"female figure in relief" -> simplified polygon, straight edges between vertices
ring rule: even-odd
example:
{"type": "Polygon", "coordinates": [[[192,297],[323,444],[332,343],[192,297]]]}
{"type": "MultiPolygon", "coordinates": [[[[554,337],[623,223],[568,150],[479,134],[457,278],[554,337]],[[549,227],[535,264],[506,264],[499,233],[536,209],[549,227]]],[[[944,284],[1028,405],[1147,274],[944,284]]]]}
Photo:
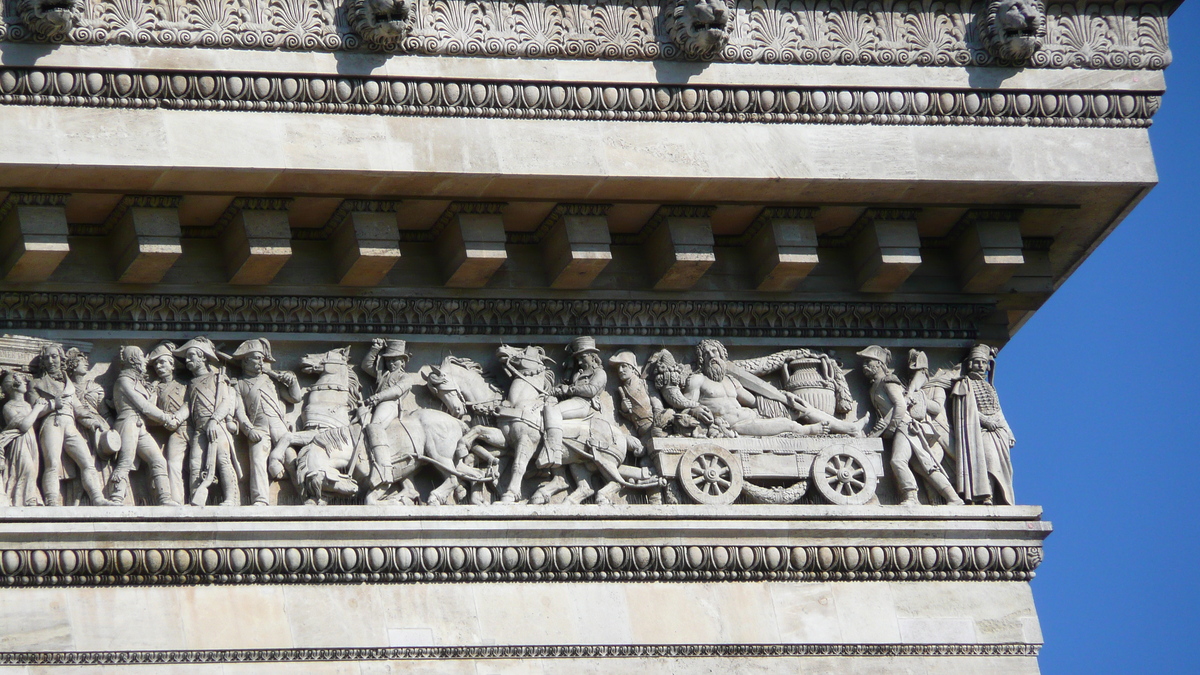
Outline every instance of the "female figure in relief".
{"type": "Polygon", "coordinates": [[[39,399],[32,406],[26,399],[29,383],[23,374],[13,371],[1,371],[0,376],[0,388],[3,392],[3,413],[4,429],[0,433],[0,453],[3,457],[3,489],[0,493],[0,504],[18,506],[40,506],[43,502],[38,486],[39,456],[37,437],[34,427],[37,418],[46,411],[48,403],[43,399],[39,399]]]}

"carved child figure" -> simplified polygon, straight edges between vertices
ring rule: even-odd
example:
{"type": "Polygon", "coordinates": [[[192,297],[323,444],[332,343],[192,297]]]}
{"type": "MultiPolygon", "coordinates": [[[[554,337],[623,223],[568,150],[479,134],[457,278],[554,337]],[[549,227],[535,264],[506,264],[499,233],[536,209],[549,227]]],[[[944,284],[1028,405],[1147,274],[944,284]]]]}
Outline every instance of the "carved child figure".
{"type": "Polygon", "coordinates": [[[995,503],[1010,505],[1015,504],[1013,489],[1013,476],[1010,452],[1015,443],[1015,439],[1001,409],[996,391],[990,380],[994,371],[994,351],[990,346],[980,344],[972,348],[962,366],[964,374],[954,381],[950,395],[952,428],[952,439],[950,445],[957,461],[956,485],[963,498],[973,503],[988,505],[995,503]]]}
{"type": "Polygon", "coordinates": [[[160,505],[178,506],[182,505],[172,496],[166,461],[161,448],[146,428],[148,422],[164,426],[178,426],[179,421],[153,403],[154,396],[145,374],[146,358],[138,346],[125,346],[120,349],[121,370],[113,387],[114,406],[117,416],[117,429],[121,437],[121,447],[114,471],[109,481],[111,498],[119,503],[124,500],[135,455],[146,463],[150,473],[155,500],[160,505]]]}
{"type": "Polygon", "coordinates": [[[269,505],[268,459],[272,449],[290,434],[285,418],[286,410],[277,393],[276,383],[284,385],[283,398],[290,403],[298,403],[303,395],[297,377],[292,372],[271,370],[267,364],[274,363],[269,340],[259,338],[243,342],[235,351],[232,358],[241,363],[242,376],[235,381],[234,387],[241,398],[236,413],[241,431],[249,441],[250,475],[249,485],[252,504],[258,506],[269,505]]]}
{"type": "Polygon", "coordinates": [[[49,404],[45,399],[39,399],[31,406],[26,398],[29,384],[25,376],[18,372],[5,370],[0,372],[0,389],[3,393],[3,415],[4,427],[0,434],[0,454],[3,458],[3,484],[0,491],[0,505],[25,506],[38,506],[43,504],[38,485],[39,462],[37,436],[34,427],[37,418],[45,412],[49,404]]]}
{"type": "Polygon", "coordinates": [[[889,367],[891,357],[890,350],[877,346],[871,346],[857,353],[863,358],[862,371],[871,384],[870,395],[873,404],[880,418],[870,435],[892,439],[891,466],[902,497],[901,505],[914,505],[919,504],[917,494],[918,486],[914,470],[926,480],[951,504],[962,504],[940,464],[932,456],[922,423],[925,413],[922,408],[919,413],[920,419],[915,419],[905,387],[889,367]]]}
{"type": "Polygon", "coordinates": [[[77,425],[77,419],[90,414],[78,398],[74,382],[68,377],[65,366],[65,354],[61,345],[49,344],[43,347],[38,358],[38,366],[42,374],[30,383],[35,402],[40,399],[47,402],[38,436],[45,464],[42,476],[42,493],[47,505],[58,506],[63,504],[59,473],[63,471],[62,458],[63,451],[78,469],[82,485],[93,505],[116,505],[103,497],[101,477],[95,466],[95,457],[77,425]]]}
{"type": "Polygon", "coordinates": [[[190,437],[187,421],[191,410],[185,403],[186,385],[176,378],[177,359],[174,353],[176,346],[170,342],[162,342],[148,356],[149,366],[156,378],[154,402],[156,406],[170,417],[163,426],[169,434],[164,445],[168,476],[172,498],[181,503],[186,501],[186,485],[183,474],[190,437]]]}
{"type": "Polygon", "coordinates": [[[189,453],[189,467],[192,478],[191,505],[202,506],[206,504],[210,487],[214,481],[219,482],[223,494],[222,506],[240,505],[239,484],[230,426],[235,428],[236,399],[232,385],[220,367],[220,357],[211,341],[203,337],[196,337],[175,350],[175,356],[182,356],[187,367],[193,375],[186,394],[192,431],[189,453]]]}

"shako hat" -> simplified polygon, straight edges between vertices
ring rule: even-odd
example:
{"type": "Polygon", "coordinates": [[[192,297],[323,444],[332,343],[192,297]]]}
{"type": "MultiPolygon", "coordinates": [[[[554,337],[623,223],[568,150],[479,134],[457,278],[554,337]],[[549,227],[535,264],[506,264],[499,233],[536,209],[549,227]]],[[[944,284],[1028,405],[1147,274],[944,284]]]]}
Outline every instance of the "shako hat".
{"type": "Polygon", "coordinates": [[[261,353],[265,362],[271,363],[275,361],[272,355],[270,343],[266,338],[255,338],[242,342],[233,353],[232,358],[239,361],[245,358],[255,352],[261,353]]]}
{"type": "Polygon", "coordinates": [[[387,339],[385,349],[378,355],[387,358],[402,357],[406,358],[410,357],[406,350],[406,341],[398,339],[387,339]]]}
{"type": "Polygon", "coordinates": [[[876,345],[872,345],[856,353],[858,356],[880,362],[886,366],[890,365],[891,355],[890,350],[876,345]]]}
{"type": "Polygon", "coordinates": [[[152,363],[163,357],[169,357],[174,359],[176,355],[175,352],[176,348],[175,344],[169,341],[165,341],[154,348],[147,356],[147,361],[152,363]]]}
{"type": "Polygon", "coordinates": [[[222,360],[215,346],[209,338],[203,336],[199,336],[188,341],[173,351],[175,355],[182,358],[185,357],[188,350],[194,348],[199,350],[209,362],[218,363],[222,360]]]}
{"type": "Polygon", "coordinates": [[[632,367],[636,370],[638,367],[636,357],[631,351],[625,350],[617,353],[610,357],[608,361],[611,366],[618,367],[622,364],[628,365],[632,367]]]}
{"type": "Polygon", "coordinates": [[[975,359],[993,360],[995,356],[995,351],[992,347],[985,344],[975,344],[970,350],[967,358],[968,360],[975,359]]]}
{"type": "Polygon", "coordinates": [[[594,353],[599,354],[594,338],[590,336],[580,336],[572,340],[569,344],[569,349],[573,357],[577,357],[585,353],[594,353]]]}

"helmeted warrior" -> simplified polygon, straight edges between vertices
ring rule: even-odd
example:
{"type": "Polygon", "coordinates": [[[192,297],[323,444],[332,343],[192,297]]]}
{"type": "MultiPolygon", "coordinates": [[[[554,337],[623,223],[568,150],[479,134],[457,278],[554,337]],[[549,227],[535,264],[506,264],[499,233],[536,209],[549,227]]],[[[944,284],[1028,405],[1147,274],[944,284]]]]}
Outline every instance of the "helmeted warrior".
{"type": "Polygon", "coordinates": [[[42,477],[42,493],[47,505],[59,507],[63,503],[60,482],[63,466],[61,458],[64,451],[78,469],[82,484],[93,505],[115,505],[103,497],[101,476],[95,467],[95,457],[77,425],[77,418],[88,417],[90,413],[78,398],[75,384],[67,375],[63,347],[57,344],[46,344],[41,351],[37,362],[42,374],[31,382],[33,397],[47,401],[46,411],[38,436],[45,462],[42,477]]]}
{"type": "Polygon", "coordinates": [[[121,437],[121,447],[114,470],[109,481],[111,499],[119,503],[124,501],[135,456],[145,462],[150,473],[155,499],[159,505],[181,506],[172,494],[166,461],[161,448],[146,428],[148,422],[163,426],[178,426],[178,421],[155,404],[155,395],[146,379],[146,358],[138,346],[123,346],[119,354],[121,369],[113,388],[113,398],[117,419],[116,428],[121,437]]]}
{"type": "Polygon", "coordinates": [[[891,466],[902,498],[901,505],[915,505],[919,503],[917,495],[918,485],[914,470],[927,480],[949,504],[962,504],[940,463],[934,458],[930,448],[929,430],[924,424],[927,415],[923,401],[915,396],[910,398],[903,383],[890,369],[891,351],[878,346],[870,346],[857,353],[863,360],[863,373],[871,383],[870,396],[873,405],[880,417],[870,435],[892,439],[891,466]]]}
{"type": "Polygon", "coordinates": [[[1015,443],[1015,439],[1001,409],[996,391],[991,380],[994,373],[994,350],[990,346],[980,344],[972,348],[962,367],[963,373],[953,384],[950,395],[951,407],[952,433],[950,446],[957,462],[956,486],[963,499],[980,504],[1015,504],[1013,489],[1013,475],[1010,452],[1015,443]]]}
{"type": "Polygon", "coordinates": [[[173,499],[182,503],[186,501],[186,483],[184,479],[184,469],[190,437],[188,422],[190,409],[185,400],[187,388],[185,384],[176,378],[177,358],[174,353],[176,346],[171,342],[163,342],[152,350],[148,357],[148,367],[155,377],[154,404],[171,418],[163,426],[169,434],[164,444],[164,452],[167,464],[167,471],[173,499]]]}
{"type": "Polygon", "coordinates": [[[608,364],[616,369],[618,378],[618,409],[626,420],[633,425],[635,431],[644,441],[650,437],[666,436],[662,427],[664,407],[661,401],[652,395],[637,363],[636,357],[631,351],[622,351],[609,358],[608,364]]]}
{"type": "Polygon", "coordinates": [[[274,362],[269,341],[261,338],[244,341],[233,353],[232,359],[241,363],[242,376],[233,383],[240,400],[236,412],[240,429],[249,442],[250,477],[249,484],[252,505],[269,505],[269,488],[268,459],[273,448],[290,434],[286,419],[286,409],[278,394],[277,383],[284,385],[283,398],[290,403],[298,403],[302,395],[298,380],[293,372],[271,370],[268,365],[274,362]]]}
{"type": "Polygon", "coordinates": [[[573,339],[569,345],[574,370],[568,383],[561,384],[550,392],[543,410],[545,427],[544,438],[544,453],[539,463],[543,466],[560,465],[563,459],[563,419],[586,419],[592,412],[601,410],[600,394],[604,392],[607,384],[607,375],[604,370],[594,338],[586,335],[573,339]]]}
{"type": "Polygon", "coordinates": [[[410,358],[404,340],[375,338],[361,365],[366,373],[376,378],[375,393],[363,402],[371,411],[370,422],[362,429],[371,458],[370,486],[377,495],[393,483],[392,448],[387,429],[389,424],[398,419],[401,413],[401,400],[411,390],[413,382],[404,368],[410,358]]]}
{"type": "Polygon", "coordinates": [[[187,389],[186,397],[192,434],[189,446],[189,470],[192,486],[191,505],[202,506],[207,503],[209,489],[214,481],[219,482],[223,497],[221,506],[240,505],[239,483],[230,427],[235,424],[236,399],[232,385],[220,367],[221,358],[212,342],[204,337],[196,337],[174,351],[175,355],[183,358],[193,377],[187,389]]]}

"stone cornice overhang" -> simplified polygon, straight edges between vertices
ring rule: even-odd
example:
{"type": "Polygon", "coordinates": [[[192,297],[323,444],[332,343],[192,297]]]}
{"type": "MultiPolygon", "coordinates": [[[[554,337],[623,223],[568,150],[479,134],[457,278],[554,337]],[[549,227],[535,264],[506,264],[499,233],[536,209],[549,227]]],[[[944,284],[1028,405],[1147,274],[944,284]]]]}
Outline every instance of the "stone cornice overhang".
{"type": "MultiPolygon", "coordinates": [[[[749,63],[978,66],[1006,65],[987,50],[979,34],[987,3],[982,0],[955,2],[924,0],[914,2],[855,0],[833,6],[810,0],[783,3],[737,0],[728,45],[706,58],[716,62],[749,63]]],[[[511,58],[566,58],[627,60],[685,59],[685,55],[666,35],[664,18],[671,3],[637,0],[608,3],[478,2],[417,0],[413,30],[393,52],[443,56],[478,55],[511,58]]],[[[48,38],[51,42],[94,45],[125,44],[186,47],[314,51],[373,50],[349,26],[344,12],[328,11],[321,3],[292,1],[205,4],[180,3],[156,11],[150,4],[94,0],[71,31],[48,38]]],[[[1029,61],[1033,68],[1163,69],[1170,62],[1166,19],[1178,4],[1172,0],[1143,2],[1079,0],[1046,4],[1045,45],[1029,61]]],[[[0,24],[0,41],[43,41],[15,13],[0,24]]]]}
{"type": "Polygon", "coordinates": [[[712,507],[675,505],[666,507],[643,506],[447,507],[287,507],[190,509],[167,507],[109,508],[10,508],[0,511],[6,524],[0,531],[0,586],[108,586],[282,583],[361,583],[553,581],[891,581],[1018,581],[1031,579],[1042,558],[1042,542],[1051,530],[1038,507],[912,507],[744,506],[712,507]]]}

